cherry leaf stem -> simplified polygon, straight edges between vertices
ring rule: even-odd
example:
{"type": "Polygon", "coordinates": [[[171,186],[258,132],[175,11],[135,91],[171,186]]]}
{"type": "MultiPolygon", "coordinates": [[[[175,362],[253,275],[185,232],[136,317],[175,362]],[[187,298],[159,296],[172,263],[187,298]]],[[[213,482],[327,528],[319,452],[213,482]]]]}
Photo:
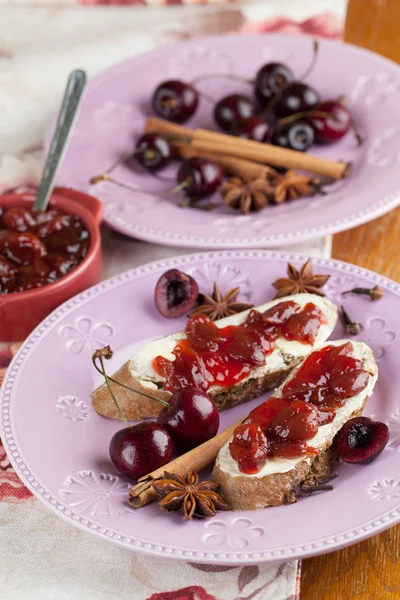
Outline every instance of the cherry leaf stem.
{"type": "Polygon", "coordinates": [[[187,188],[192,182],[190,178],[187,178],[173,188],[170,192],[171,196],[172,195],[181,191],[187,188]]]}
{"type": "Polygon", "coordinates": [[[313,110],[298,112],[283,118],[278,121],[278,126],[285,125],[303,118],[311,117],[315,117],[332,118],[332,115],[328,113],[323,111],[313,110]]]}

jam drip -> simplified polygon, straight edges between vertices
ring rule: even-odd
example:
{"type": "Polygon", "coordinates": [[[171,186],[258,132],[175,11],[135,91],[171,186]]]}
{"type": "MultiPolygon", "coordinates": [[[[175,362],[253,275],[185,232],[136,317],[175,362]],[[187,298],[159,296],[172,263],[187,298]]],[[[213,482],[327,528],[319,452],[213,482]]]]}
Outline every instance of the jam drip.
{"type": "Polygon", "coordinates": [[[271,397],[249,413],[248,422],[236,428],[233,440],[229,446],[232,458],[237,462],[239,470],[246,474],[255,474],[262,469],[269,457],[297,458],[305,454],[317,454],[318,450],[306,444],[317,434],[318,428],[333,421],[337,410],[345,404],[346,400],[356,395],[365,389],[369,380],[369,373],[363,369],[363,362],[351,356],[354,349],[351,341],[339,346],[328,346],[311,354],[294,376],[283,388],[281,397],[271,397]]]}
{"type": "Polygon", "coordinates": [[[273,352],[278,338],[283,338],[289,341],[295,341],[305,344],[312,344],[315,340],[321,324],[326,322],[322,311],[311,302],[302,307],[294,301],[282,301],[263,313],[252,309],[243,323],[220,328],[207,317],[203,315],[192,316],[189,320],[185,330],[186,338],[177,342],[173,352],[175,360],[171,361],[159,355],[153,361],[153,368],[157,374],[165,379],[164,390],[175,391],[188,386],[194,386],[206,391],[212,386],[229,387],[238,383],[248,376],[253,368],[265,365],[267,356],[273,352]]]}

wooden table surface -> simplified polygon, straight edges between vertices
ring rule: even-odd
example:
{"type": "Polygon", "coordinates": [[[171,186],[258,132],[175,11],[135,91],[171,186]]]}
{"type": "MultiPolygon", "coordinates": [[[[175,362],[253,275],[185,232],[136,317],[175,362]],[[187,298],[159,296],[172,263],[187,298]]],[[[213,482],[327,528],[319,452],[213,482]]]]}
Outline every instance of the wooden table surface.
{"type": "MultiPolygon", "coordinates": [[[[301,588],[301,600],[400,600],[400,525],[365,541],[337,552],[303,561],[301,588]]],[[[334,236],[332,257],[373,270],[400,283],[400,208],[399,208],[376,220],[352,230],[334,236]]],[[[344,40],[369,49],[400,63],[400,11],[399,0],[349,0],[346,19],[344,40]]]]}
{"type": "MultiPolygon", "coordinates": [[[[360,543],[336,552],[319,557],[303,560],[300,600],[400,600],[400,525],[360,543]]],[[[400,207],[386,215],[367,224],[334,236],[332,257],[373,270],[400,283],[400,207]]]]}

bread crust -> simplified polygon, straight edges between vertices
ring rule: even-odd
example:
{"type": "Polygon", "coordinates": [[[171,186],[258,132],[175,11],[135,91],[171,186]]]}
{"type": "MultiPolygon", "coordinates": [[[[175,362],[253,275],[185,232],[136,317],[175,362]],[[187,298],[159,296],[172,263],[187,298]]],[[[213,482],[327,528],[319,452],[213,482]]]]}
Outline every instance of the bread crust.
{"type": "MultiPolygon", "coordinates": [[[[241,404],[261,395],[274,388],[282,382],[296,365],[300,362],[301,358],[293,358],[286,366],[278,371],[268,372],[261,377],[246,380],[229,388],[218,388],[214,391],[210,390],[209,395],[215,402],[218,410],[222,411],[241,404]]],[[[156,402],[126,389],[110,381],[111,388],[116,395],[121,408],[128,420],[137,420],[157,416],[163,406],[156,402]]],[[[150,389],[143,386],[140,380],[132,376],[128,360],[112,377],[119,382],[132,388],[160,399],[167,401],[171,395],[169,392],[158,389],[150,389]]],[[[92,392],[92,404],[97,413],[107,417],[121,419],[120,415],[111,397],[107,386],[104,384],[92,392]]]]}
{"type": "MultiPolygon", "coordinates": [[[[308,478],[313,471],[313,464],[304,459],[298,463],[295,468],[287,472],[271,474],[263,477],[233,476],[221,470],[217,458],[212,475],[212,480],[220,486],[219,493],[228,504],[230,509],[234,511],[256,510],[271,506],[281,505],[295,501],[295,491],[299,484],[308,478]]],[[[348,419],[361,415],[368,399],[366,396],[362,406],[350,415],[348,419]]],[[[314,459],[320,461],[325,452],[331,445],[331,440],[314,459]]]]}

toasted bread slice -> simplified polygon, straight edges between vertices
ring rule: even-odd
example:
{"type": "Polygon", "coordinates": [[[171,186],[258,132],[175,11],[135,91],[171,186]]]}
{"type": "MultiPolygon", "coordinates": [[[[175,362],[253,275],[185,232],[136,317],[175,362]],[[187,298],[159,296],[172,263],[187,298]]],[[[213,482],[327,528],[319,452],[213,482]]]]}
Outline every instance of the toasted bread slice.
{"type": "MultiPolygon", "coordinates": [[[[357,395],[348,399],[345,405],[337,410],[334,422],[320,427],[316,436],[307,442],[309,446],[317,448],[320,453],[315,457],[285,459],[276,457],[269,459],[260,472],[254,475],[248,475],[241,473],[235,460],[231,457],[229,449],[229,441],[225,444],[218,454],[215,464],[212,477],[213,481],[220,485],[220,493],[232,510],[255,510],[270,506],[280,505],[293,501],[296,487],[303,481],[318,467],[318,463],[325,460],[325,451],[330,447],[335,436],[341,428],[349,419],[362,414],[365,405],[374,388],[378,375],[378,369],[371,349],[365,343],[352,341],[355,356],[364,362],[364,369],[368,371],[370,375],[367,387],[357,395]]],[[[294,375],[301,367],[301,363],[273,394],[278,397],[282,394],[282,388],[294,375]]],[[[323,346],[344,344],[346,340],[328,342],[323,346]]]]}
{"type": "MultiPolygon", "coordinates": [[[[314,303],[324,313],[326,322],[320,326],[319,332],[313,345],[305,344],[280,338],[276,342],[276,347],[272,353],[267,356],[265,365],[253,369],[250,375],[239,383],[230,387],[213,386],[208,392],[215,402],[220,411],[252,399],[277,386],[304,357],[324,343],[332,332],[337,320],[337,308],[329,299],[312,294],[298,294],[269,302],[256,308],[259,312],[264,312],[273,306],[291,299],[303,307],[308,303],[314,303]]],[[[113,376],[119,382],[130,387],[164,400],[168,400],[170,392],[163,390],[163,378],[156,374],[152,367],[152,361],[159,354],[171,360],[175,359],[172,353],[177,342],[185,337],[185,332],[181,331],[160,339],[149,342],[131,357],[113,376]]],[[[157,416],[161,406],[152,400],[113,384],[111,384],[126,418],[133,420],[157,416]]],[[[99,414],[113,418],[120,418],[119,414],[104,383],[92,393],[93,406],[99,414]]],[[[241,324],[246,318],[249,310],[216,321],[218,327],[241,324]]]]}

